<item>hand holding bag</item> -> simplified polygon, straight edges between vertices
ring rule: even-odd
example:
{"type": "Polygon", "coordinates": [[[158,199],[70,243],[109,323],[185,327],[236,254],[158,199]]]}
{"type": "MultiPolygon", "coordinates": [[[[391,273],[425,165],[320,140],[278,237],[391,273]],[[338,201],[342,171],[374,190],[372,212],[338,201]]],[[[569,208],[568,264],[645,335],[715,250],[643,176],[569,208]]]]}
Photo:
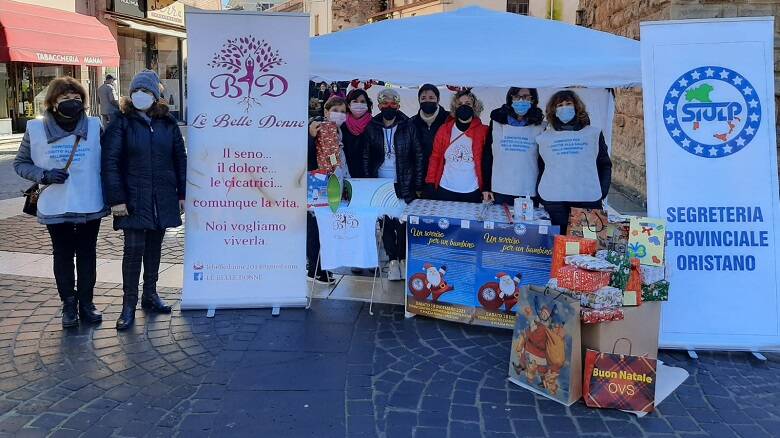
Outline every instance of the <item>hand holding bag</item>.
{"type": "MultiPolygon", "coordinates": [[[[35,183],[22,193],[25,197],[25,201],[22,212],[28,214],[28,215],[37,216],[37,204],[41,193],[50,185],[42,185],[35,183]]],[[[65,166],[64,166],[63,171],[67,171],[71,165],[81,139],[81,137],[77,136],[65,166]]]]}

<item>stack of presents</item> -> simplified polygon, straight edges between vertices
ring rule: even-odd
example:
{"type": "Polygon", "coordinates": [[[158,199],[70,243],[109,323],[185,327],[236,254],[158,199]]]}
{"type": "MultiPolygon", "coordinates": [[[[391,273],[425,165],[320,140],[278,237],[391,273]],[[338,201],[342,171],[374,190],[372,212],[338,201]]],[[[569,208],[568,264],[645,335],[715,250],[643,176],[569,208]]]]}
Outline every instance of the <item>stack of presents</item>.
{"type": "Polygon", "coordinates": [[[608,215],[602,210],[572,209],[566,236],[555,236],[550,282],[546,285],[532,286],[518,307],[510,364],[510,379],[519,385],[568,405],[584,397],[586,405],[591,407],[614,408],[632,411],[649,412],[654,408],[656,364],[660,318],[660,302],[668,300],[669,280],[665,266],[665,221],[657,219],[608,215]]]}

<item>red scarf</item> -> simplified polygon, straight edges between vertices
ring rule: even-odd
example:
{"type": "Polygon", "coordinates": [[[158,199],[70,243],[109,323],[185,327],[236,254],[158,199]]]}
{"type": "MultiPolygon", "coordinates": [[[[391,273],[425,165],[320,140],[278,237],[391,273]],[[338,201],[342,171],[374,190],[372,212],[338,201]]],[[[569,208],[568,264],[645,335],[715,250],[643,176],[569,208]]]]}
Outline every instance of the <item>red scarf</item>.
{"type": "Polygon", "coordinates": [[[350,113],[347,114],[347,118],[346,123],[348,129],[353,135],[357,136],[361,135],[372,119],[371,115],[368,112],[360,118],[356,118],[350,113]]]}

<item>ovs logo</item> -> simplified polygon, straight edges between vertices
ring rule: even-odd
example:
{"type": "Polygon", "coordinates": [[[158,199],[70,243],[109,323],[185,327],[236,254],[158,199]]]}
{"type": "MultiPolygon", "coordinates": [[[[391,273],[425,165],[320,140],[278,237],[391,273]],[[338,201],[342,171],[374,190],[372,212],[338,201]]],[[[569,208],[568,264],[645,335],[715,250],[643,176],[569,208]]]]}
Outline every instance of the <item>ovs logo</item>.
{"type": "Polygon", "coordinates": [[[255,105],[260,105],[258,98],[263,96],[278,97],[284,94],[288,88],[288,81],[282,76],[269,72],[273,69],[287,63],[281,57],[278,50],[274,51],[270,45],[264,40],[258,41],[254,36],[245,36],[227,40],[207,65],[211,68],[222,72],[212,77],[210,83],[211,95],[216,98],[241,99],[237,102],[244,106],[246,113],[255,105]]]}
{"type": "Polygon", "coordinates": [[[748,145],[755,137],[761,123],[761,106],[757,93],[747,79],[731,69],[714,66],[704,66],[687,72],[681,76],[672,85],[665,96],[663,109],[664,121],[667,131],[675,143],[691,154],[709,158],[720,158],[736,153],[748,145]]]}

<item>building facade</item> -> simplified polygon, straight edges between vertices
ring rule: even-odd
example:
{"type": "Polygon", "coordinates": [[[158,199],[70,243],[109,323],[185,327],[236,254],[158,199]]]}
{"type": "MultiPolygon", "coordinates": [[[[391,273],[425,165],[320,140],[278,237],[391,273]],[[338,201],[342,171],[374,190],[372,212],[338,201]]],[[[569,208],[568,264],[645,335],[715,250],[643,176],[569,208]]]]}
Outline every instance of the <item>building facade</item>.
{"type": "MultiPolygon", "coordinates": [[[[624,0],[580,0],[579,23],[585,26],[639,40],[639,23],[644,21],[752,16],[775,16],[775,39],[780,42],[780,0],[658,0],[646,1],[624,0]]],[[[645,155],[642,93],[640,88],[625,90],[616,90],[616,107],[612,141],[613,181],[617,189],[641,201],[646,201],[645,155]]],[[[780,93],[780,45],[775,45],[775,91],[780,93]]],[[[780,98],[775,95],[776,105],[780,105],[780,98]]],[[[780,124],[779,117],[775,126],[780,124]]]]}
{"type": "Polygon", "coordinates": [[[374,21],[391,18],[401,18],[452,11],[469,6],[478,6],[497,11],[514,13],[568,22],[574,24],[576,19],[578,0],[387,0],[385,9],[370,18],[374,21]]]}
{"type": "MultiPolygon", "coordinates": [[[[154,70],[159,74],[165,88],[163,94],[178,120],[184,121],[186,57],[185,4],[166,0],[0,0],[0,30],[7,36],[0,46],[0,135],[24,131],[27,121],[42,115],[42,104],[49,82],[57,76],[70,75],[80,81],[89,92],[91,113],[97,114],[99,109],[95,94],[107,73],[117,77],[120,95],[127,95],[130,82],[135,73],[146,68],[154,70]],[[37,48],[35,52],[24,53],[31,44],[37,48]],[[57,35],[46,37],[54,27],[57,35]],[[99,55],[89,51],[99,51],[99,55]]],[[[186,4],[205,9],[221,9],[221,0],[188,0],[186,4]]]]}

